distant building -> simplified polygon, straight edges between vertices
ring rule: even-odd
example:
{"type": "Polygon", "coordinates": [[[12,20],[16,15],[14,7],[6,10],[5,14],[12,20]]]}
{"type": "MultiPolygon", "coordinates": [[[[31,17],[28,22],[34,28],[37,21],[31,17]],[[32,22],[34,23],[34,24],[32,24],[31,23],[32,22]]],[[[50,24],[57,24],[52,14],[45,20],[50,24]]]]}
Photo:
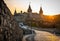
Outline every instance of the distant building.
{"type": "Polygon", "coordinates": [[[16,10],[14,14],[14,19],[18,22],[24,22],[26,20],[28,13],[24,12],[23,14],[21,10],[21,13],[16,13],[16,10]]]}
{"type": "Polygon", "coordinates": [[[40,7],[39,15],[38,13],[33,13],[30,5],[29,6],[27,10],[28,11],[23,13],[21,10],[21,13],[16,13],[16,9],[14,13],[15,20],[19,22],[23,22],[27,20],[31,20],[40,21],[42,20],[43,12],[42,7],[40,7]]]}

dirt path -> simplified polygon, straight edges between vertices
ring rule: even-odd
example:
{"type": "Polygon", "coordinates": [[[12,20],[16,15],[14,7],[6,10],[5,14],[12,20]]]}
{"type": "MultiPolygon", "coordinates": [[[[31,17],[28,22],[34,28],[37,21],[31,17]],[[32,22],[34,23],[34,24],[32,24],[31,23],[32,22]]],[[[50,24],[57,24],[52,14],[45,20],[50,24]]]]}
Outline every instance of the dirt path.
{"type": "Polygon", "coordinates": [[[60,41],[58,37],[48,32],[43,31],[39,31],[35,30],[36,34],[35,39],[35,41],[60,41]]]}
{"type": "Polygon", "coordinates": [[[35,30],[36,35],[35,33],[35,35],[31,34],[27,35],[23,37],[23,41],[60,41],[58,37],[57,36],[45,31],[39,31],[35,30]]]}

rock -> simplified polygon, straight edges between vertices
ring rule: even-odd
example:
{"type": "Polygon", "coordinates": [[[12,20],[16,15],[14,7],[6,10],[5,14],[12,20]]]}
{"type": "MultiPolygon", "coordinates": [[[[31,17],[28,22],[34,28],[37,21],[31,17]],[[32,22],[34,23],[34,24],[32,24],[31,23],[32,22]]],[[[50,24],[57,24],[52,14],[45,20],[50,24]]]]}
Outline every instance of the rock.
{"type": "Polygon", "coordinates": [[[9,9],[3,0],[0,0],[0,41],[22,41],[23,34],[23,30],[19,27],[17,23],[14,19],[12,14],[11,13],[9,9]]]}
{"type": "Polygon", "coordinates": [[[23,35],[24,35],[33,34],[31,33],[35,34],[35,31],[31,29],[23,29],[23,35]]]}

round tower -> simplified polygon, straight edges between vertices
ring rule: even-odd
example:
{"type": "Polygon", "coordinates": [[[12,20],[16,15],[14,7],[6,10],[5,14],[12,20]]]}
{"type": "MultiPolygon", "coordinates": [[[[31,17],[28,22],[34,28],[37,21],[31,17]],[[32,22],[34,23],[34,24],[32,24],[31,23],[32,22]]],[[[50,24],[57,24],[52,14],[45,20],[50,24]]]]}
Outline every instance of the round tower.
{"type": "Polygon", "coordinates": [[[15,8],[14,15],[18,14],[17,13],[16,9],[15,8]]]}
{"type": "Polygon", "coordinates": [[[30,5],[30,3],[27,11],[29,15],[29,17],[32,17],[32,10],[30,5]]]}
{"type": "Polygon", "coordinates": [[[40,9],[39,14],[40,16],[43,15],[43,11],[41,6],[40,9]]]}

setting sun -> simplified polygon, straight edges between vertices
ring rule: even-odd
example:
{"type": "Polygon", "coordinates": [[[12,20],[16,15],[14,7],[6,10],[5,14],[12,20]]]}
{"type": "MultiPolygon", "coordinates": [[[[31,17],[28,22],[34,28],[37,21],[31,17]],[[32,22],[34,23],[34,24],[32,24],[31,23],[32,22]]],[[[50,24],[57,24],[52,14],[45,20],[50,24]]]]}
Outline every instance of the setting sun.
{"type": "Polygon", "coordinates": [[[49,14],[45,13],[43,14],[46,15],[53,16],[58,14],[54,14],[48,13],[49,14]]]}

